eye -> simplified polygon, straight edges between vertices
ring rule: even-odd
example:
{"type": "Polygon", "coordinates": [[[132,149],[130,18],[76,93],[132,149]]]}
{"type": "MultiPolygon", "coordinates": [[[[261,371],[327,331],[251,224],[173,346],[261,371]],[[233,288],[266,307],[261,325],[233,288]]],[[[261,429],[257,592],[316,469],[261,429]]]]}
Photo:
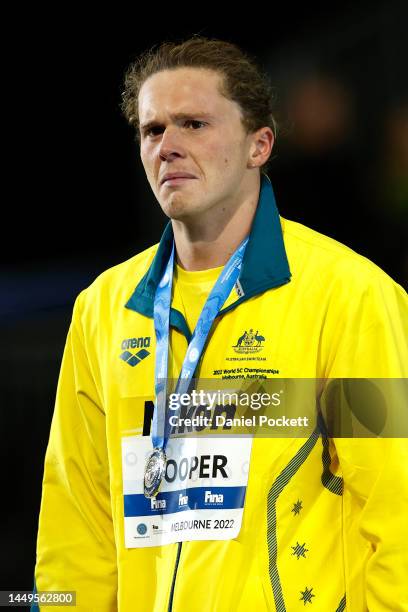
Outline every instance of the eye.
{"type": "Polygon", "coordinates": [[[144,135],[145,136],[155,136],[159,134],[163,131],[163,127],[161,126],[153,126],[145,130],[144,135]]]}
{"type": "Polygon", "coordinates": [[[202,121],[189,119],[190,120],[186,120],[185,123],[186,126],[190,125],[193,129],[194,130],[198,129],[201,127],[205,126],[205,123],[203,122],[202,121]]]}
{"type": "MultiPolygon", "coordinates": [[[[148,138],[146,137],[153,138],[163,133],[165,129],[165,127],[161,125],[154,125],[145,129],[143,133],[143,137],[148,138]]],[[[206,125],[206,123],[202,121],[191,119],[185,119],[183,126],[191,129],[195,131],[206,125]]]]}

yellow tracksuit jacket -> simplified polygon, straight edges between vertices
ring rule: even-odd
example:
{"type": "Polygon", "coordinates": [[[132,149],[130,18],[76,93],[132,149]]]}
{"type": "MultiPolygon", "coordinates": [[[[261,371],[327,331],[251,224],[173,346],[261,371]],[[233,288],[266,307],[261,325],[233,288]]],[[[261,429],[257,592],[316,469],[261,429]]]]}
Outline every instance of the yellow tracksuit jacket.
{"type": "MultiPolygon", "coordinates": [[[[408,520],[408,449],[406,439],[328,439],[317,430],[307,439],[254,439],[241,532],[236,539],[223,541],[193,541],[159,547],[127,549],[124,545],[124,515],[121,464],[121,436],[144,425],[145,406],[154,398],[155,341],[153,307],[155,289],[168,258],[173,229],[168,224],[159,244],[106,271],[77,297],[63,358],[45,464],[35,572],[36,590],[76,590],[78,610],[134,612],[231,612],[296,610],[369,612],[408,610],[408,520]]],[[[270,182],[263,176],[258,206],[238,283],[215,320],[197,374],[203,378],[215,378],[239,365],[250,373],[261,367],[269,377],[296,378],[379,377],[406,377],[408,365],[407,332],[407,297],[402,288],[371,262],[336,241],[278,215],[270,182]],[[233,348],[248,329],[264,336],[258,361],[249,353],[238,354],[233,348]]],[[[170,316],[171,364],[177,377],[191,334],[175,297],[170,316]]]]}

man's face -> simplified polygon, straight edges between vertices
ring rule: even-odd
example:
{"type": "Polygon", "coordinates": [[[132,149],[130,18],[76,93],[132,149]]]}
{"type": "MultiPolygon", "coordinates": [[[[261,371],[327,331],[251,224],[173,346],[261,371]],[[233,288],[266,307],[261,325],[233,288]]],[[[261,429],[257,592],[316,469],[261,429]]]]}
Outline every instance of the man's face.
{"type": "Polygon", "coordinates": [[[242,115],[239,105],[223,96],[219,88],[223,77],[213,70],[190,68],[178,68],[157,73],[148,78],[142,86],[139,95],[139,112],[141,147],[140,152],[143,165],[150,185],[165,214],[173,219],[182,220],[198,218],[215,207],[230,209],[237,204],[238,196],[243,190],[245,178],[248,174],[248,159],[252,138],[246,132],[242,123],[242,115]],[[166,174],[179,173],[187,177],[163,181],[166,174]]]}

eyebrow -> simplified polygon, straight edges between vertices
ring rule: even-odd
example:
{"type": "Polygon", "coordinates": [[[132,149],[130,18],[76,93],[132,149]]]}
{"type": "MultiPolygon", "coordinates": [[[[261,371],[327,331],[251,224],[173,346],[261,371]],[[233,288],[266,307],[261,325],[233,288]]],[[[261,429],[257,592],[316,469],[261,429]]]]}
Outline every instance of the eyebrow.
{"type": "MultiPolygon", "coordinates": [[[[171,115],[172,119],[177,121],[181,120],[197,118],[209,119],[213,119],[213,115],[206,112],[196,111],[189,113],[178,113],[171,115]]],[[[139,130],[144,131],[150,128],[162,125],[162,123],[158,121],[153,120],[141,125],[139,130]]]]}

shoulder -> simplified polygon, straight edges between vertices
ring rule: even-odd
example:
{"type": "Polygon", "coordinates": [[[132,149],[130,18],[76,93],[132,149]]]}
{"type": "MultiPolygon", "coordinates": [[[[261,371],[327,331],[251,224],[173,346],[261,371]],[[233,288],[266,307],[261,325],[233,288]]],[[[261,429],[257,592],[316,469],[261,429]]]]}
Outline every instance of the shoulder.
{"type": "Polygon", "coordinates": [[[292,275],[291,303],[296,304],[304,319],[312,321],[311,326],[319,340],[319,364],[323,377],[399,377],[405,375],[408,355],[408,297],[403,288],[373,262],[337,241],[295,222],[282,220],[284,239],[292,275]]]}
{"type": "Polygon", "coordinates": [[[381,287],[395,291],[406,297],[405,291],[384,271],[372,261],[343,244],[333,239],[299,223],[281,218],[285,246],[294,282],[301,279],[313,285],[317,284],[328,289],[332,287],[338,289],[342,288],[349,295],[351,290],[361,292],[366,290],[370,287],[381,287]]]}
{"type": "Polygon", "coordinates": [[[74,312],[78,311],[95,311],[95,308],[102,309],[107,308],[111,309],[120,306],[124,306],[141,280],[148,270],[158,248],[158,244],[155,244],[125,261],[105,270],[86,288],[77,296],[74,308],[74,312]]]}

